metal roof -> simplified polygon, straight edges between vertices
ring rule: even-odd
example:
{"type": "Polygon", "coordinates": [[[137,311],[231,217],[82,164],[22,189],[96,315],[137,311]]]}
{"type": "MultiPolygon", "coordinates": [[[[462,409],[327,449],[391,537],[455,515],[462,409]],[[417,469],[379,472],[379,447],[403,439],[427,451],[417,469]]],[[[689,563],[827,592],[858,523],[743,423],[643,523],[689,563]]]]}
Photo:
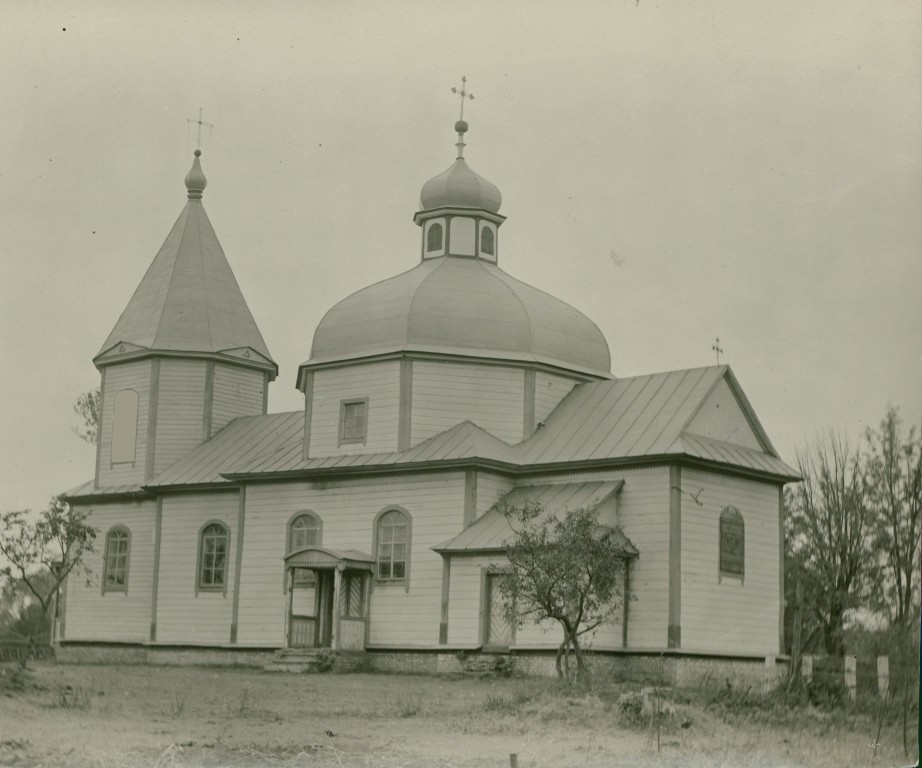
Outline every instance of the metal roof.
{"type": "Polygon", "coordinates": [[[362,470],[434,467],[447,464],[483,461],[516,473],[580,463],[638,459],[665,460],[684,456],[787,480],[799,479],[799,474],[776,455],[728,367],[719,366],[577,385],[532,437],[516,446],[504,442],[472,422],[467,420],[404,451],[303,458],[304,413],[299,411],[239,418],[144,485],[95,490],[91,481],[65,494],[76,497],[201,485],[226,485],[237,479],[362,470]],[[760,451],[684,431],[720,380],[726,380],[737,397],[752,428],[767,449],[760,451]]]}
{"type": "Polygon", "coordinates": [[[323,317],[314,334],[311,357],[302,367],[403,351],[410,351],[545,364],[608,379],[611,363],[608,345],[598,327],[578,310],[548,294],[515,279],[496,266],[477,259],[447,256],[423,261],[413,269],[360,290],[336,304],[323,317]]]}
{"type": "Polygon", "coordinates": [[[128,352],[138,352],[133,347],[154,351],[215,354],[232,350],[251,349],[265,360],[251,358],[249,362],[270,367],[277,373],[277,368],[250,311],[200,200],[192,197],[187,203],[95,360],[122,344],[128,345],[128,352]]]}
{"type": "MultiPolygon", "coordinates": [[[[541,517],[558,517],[567,511],[583,508],[596,509],[600,504],[619,491],[624,484],[623,480],[613,481],[537,485],[517,487],[510,491],[479,519],[445,544],[434,548],[437,552],[454,553],[469,551],[487,551],[503,549],[514,532],[502,510],[508,507],[516,507],[528,501],[538,503],[542,509],[541,517]]],[[[637,550],[620,531],[616,533],[630,554],[637,555],[637,550]]]]}
{"type": "Polygon", "coordinates": [[[139,484],[126,484],[96,487],[93,479],[92,479],[66,491],[60,495],[64,500],[75,499],[85,499],[112,496],[119,496],[144,494],[146,490],[139,484]]]}
{"type": "Polygon", "coordinates": [[[472,170],[463,158],[458,157],[450,167],[424,184],[420,197],[420,210],[427,210],[451,206],[467,207],[486,210],[494,213],[498,212],[502,201],[501,193],[495,185],[472,170]]]}
{"type": "Polygon", "coordinates": [[[283,560],[288,567],[302,567],[314,569],[331,569],[341,565],[354,569],[373,570],[375,558],[368,554],[357,550],[335,550],[319,547],[310,547],[287,554],[283,560]]]}

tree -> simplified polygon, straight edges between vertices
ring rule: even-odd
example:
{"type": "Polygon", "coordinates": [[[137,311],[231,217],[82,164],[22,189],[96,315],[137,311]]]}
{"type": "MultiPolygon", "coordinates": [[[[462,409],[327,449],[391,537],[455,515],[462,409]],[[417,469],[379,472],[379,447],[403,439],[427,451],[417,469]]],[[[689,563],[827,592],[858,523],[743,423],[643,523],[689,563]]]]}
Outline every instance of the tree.
{"type": "Polygon", "coordinates": [[[75,433],[82,439],[90,443],[96,443],[98,434],[100,398],[100,390],[98,387],[79,396],[73,407],[75,412],[83,421],[83,426],[79,428],[74,428],[75,433]]]}
{"type": "Polygon", "coordinates": [[[556,621],[563,629],[563,639],[557,648],[556,667],[558,677],[564,678],[564,654],[572,650],[576,660],[576,679],[583,680],[586,669],[579,638],[608,620],[623,603],[626,561],[637,553],[617,528],[600,525],[595,511],[584,508],[569,510],[561,517],[550,515],[540,504],[529,501],[515,508],[500,501],[499,508],[514,531],[505,552],[512,569],[500,586],[509,620],[520,627],[526,622],[556,621]]]}
{"type": "Polygon", "coordinates": [[[870,539],[876,562],[881,569],[880,588],[875,590],[876,608],[886,611],[891,624],[907,628],[918,617],[919,599],[918,564],[920,521],[922,509],[922,436],[913,425],[904,435],[902,420],[896,408],[890,405],[877,430],[868,429],[865,436],[869,452],[867,463],[869,501],[874,515],[870,539]]]}
{"type": "Polygon", "coordinates": [[[82,558],[93,551],[97,530],[87,523],[88,513],[73,508],[56,496],[35,520],[28,510],[6,512],[0,518],[0,552],[6,564],[0,570],[0,576],[18,583],[32,594],[41,607],[42,613],[47,616],[50,606],[62,583],[72,573],[91,573],[82,558]]]}
{"type": "MultiPolygon", "coordinates": [[[[16,635],[33,640],[41,639],[45,641],[50,640],[50,618],[43,610],[40,604],[21,580],[5,578],[0,585],[0,636],[16,635]]],[[[46,582],[52,578],[47,571],[37,577],[46,582]]],[[[43,585],[39,589],[50,588],[43,585]]]]}
{"type": "Polygon", "coordinates": [[[803,617],[811,631],[807,633],[803,647],[810,647],[811,639],[820,634],[826,654],[839,656],[844,654],[843,628],[846,611],[862,604],[868,590],[872,565],[867,539],[873,523],[865,471],[859,450],[852,448],[846,438],[830,432],[818,437],[812,446],[798,452],[797,463],[803,482],[786,491],[785,541],[786,564],[792,586],[799,581],[802,585],[805,605],[810,607],[810,615],[803,617]]]}

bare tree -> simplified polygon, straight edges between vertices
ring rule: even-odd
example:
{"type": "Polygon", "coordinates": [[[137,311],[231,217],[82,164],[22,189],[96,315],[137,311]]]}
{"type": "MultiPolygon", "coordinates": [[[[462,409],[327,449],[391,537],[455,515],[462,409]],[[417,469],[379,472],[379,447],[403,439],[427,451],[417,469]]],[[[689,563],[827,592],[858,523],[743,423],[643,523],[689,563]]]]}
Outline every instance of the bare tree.
{"type": "Polygon", "coordinates": [[[557,649],[556,666],[558,676],[564,678],[564,654],[572,650],[576,660],[576,678],[581,681],[586,673],[580,638],[609,619],[622,604],[626,561],[636,553],[617,528],[600,525],[595,511],[584,508],[569,510],[561,517],[551,515],[538,503],[528,501],[517,507],[500,504],[500,508],[515,532],[505,552],[512,571],[501,583],[508,619],[520,626],[527,622],[556,621],[563,629],[563,639],[557,649]]]}
{"type": "Polygon", "coordinates": [[[804,481],[786,492],[785,531],[788,569],[793,580],[802,582],[806,606],[810,606],[813,629],[803,647],[809,646],[811,637],[821,635],[825,653],[838,656],[844,654],[843,627],[846,611],[862,604],[867,592],[872,565],[867,539],[873,524],[866,477],[859,450],[851,447],[846,438],[830,432],[818,437],[813,445],[798,453],[797,464],[804,481]]]}
{"type": "Polygon", "coordinates": [[[874,513],[871,540],[876,562],[881,570],[880,589],[875,591],[877,607],[887,612],[891,624],[906,627],[917,618],[919,607],[919,555],[920,512],[922,508],[922,436],[913,425],[905,434],[898,410],[891,405],[877,429],[865,431],[869,452],[867,466],[870,504],[874,513]]]}

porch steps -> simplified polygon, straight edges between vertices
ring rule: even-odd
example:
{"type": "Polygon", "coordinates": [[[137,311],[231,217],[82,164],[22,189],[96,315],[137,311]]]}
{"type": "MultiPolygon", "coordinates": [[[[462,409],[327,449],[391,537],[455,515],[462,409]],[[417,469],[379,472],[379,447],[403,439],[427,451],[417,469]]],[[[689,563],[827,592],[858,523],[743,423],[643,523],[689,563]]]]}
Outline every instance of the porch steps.
{"type": "Polygon", "coordinates": [[[328,648],[290,648],[276,651],[274,659],[263,666],[264,671],[271,672],[306,673],[320,673],[335,670],[339,672],[360,670],[368,665],[367,655],[364,651],[354,652],[332,651],[328,648]]]}

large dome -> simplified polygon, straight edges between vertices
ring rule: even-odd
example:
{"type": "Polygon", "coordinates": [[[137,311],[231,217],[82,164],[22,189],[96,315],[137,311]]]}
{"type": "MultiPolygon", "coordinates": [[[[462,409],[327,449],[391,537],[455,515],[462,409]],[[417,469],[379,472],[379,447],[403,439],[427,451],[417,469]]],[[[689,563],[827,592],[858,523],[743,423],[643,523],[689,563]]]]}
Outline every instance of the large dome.
{"type": "Polygon", "coordinates": [[[426,260],[413,269],[356,292],[334,306],[324,316],[315,332],[309,365],[347,360],[403,351],[410,351],[522,362],[535,362],[598,376],[610,377],[610,355],[607,343],[596,325],[572,306],[509,276],[495,265],[476,259],[447,258],[426,260]]]}

